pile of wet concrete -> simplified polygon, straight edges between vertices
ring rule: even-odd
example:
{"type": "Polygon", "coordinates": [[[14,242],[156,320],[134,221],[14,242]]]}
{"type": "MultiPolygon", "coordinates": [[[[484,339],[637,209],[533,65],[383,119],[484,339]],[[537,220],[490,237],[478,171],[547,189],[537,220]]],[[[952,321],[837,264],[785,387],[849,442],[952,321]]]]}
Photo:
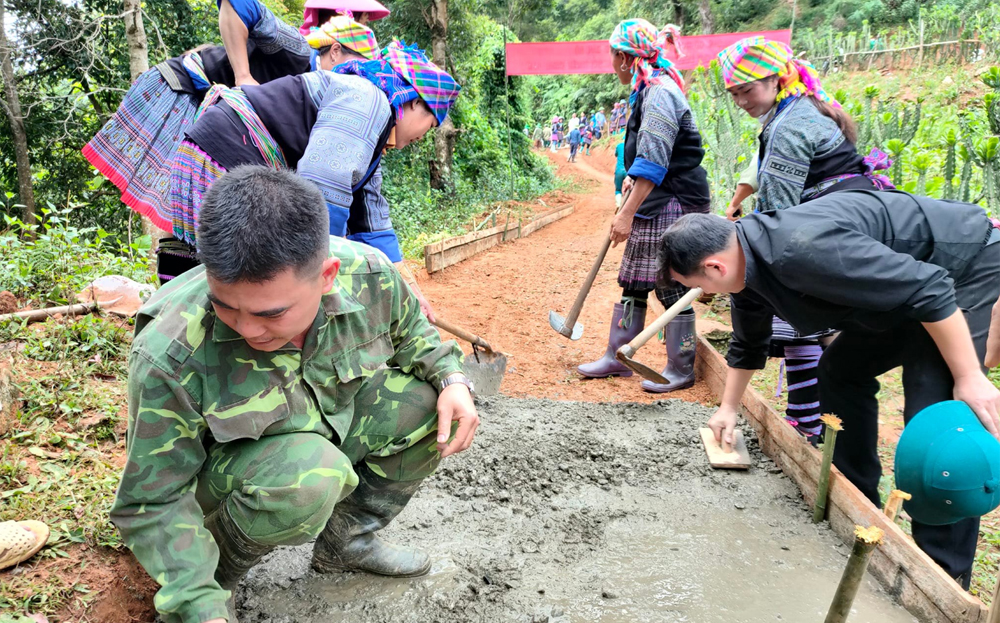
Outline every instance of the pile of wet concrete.
{"type": "MultiPolygon", "coordinates": [[[[499,622],[642,621],[695,622],[822,621],[849,551],[824,524],[814,526],[795,486],[759,451],[751,430],[745,431],[755,466],[748,472],[716,472],[708,466],[697,430],[712,413],[708,408],[676,400],[649,405],[575,403],[498,397],[479,403],[483,424],[472,449],[445,462],[383,536],[397,542],[416,545],[433,554],[434,566],[428,577],[392,580],[353,572],[331,578],[309,570],[310,545],[277,550],[247,577],[240,592],[241,622],[499,622]]],[[[914,620],[868,580],[856,602],[854,620],[899,623],[914,620]]]]}

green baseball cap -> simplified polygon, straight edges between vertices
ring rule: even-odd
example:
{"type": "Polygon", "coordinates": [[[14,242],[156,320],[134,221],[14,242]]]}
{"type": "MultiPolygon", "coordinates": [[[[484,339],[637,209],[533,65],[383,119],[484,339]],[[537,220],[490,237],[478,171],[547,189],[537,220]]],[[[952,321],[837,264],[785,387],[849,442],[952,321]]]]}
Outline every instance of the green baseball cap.
{"type": "Polygon", "coordinates": [[[903,505],[913,520],[928,525],[951,524],[963,519],[985,515],[1000,505],[1000,442],[988,432],[968,405],[960,401],[943,401],[923,409],[907,423],[898,441],[895,458],[895,472],[896,488],[911,494],[913,498],[903,505]]]}

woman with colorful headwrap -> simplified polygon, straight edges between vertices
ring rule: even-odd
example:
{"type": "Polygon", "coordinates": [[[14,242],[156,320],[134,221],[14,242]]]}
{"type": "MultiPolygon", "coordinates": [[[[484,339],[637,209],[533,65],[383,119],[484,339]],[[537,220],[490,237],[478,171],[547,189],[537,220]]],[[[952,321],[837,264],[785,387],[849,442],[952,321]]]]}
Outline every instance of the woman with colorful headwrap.
{"type": "MultiPolygon", "coordinates": [[[[173,234],[193,248],[197,243],[195,232],[203,195],[224,172],[246,163],[296,169],[299,175],[314,182],[325,196],[330,214],[330,235],[344,236],[379,249],[398,265],[403,258],[389,214],[389,206],[382,193],[381,156],[387,147],[402,148],[418,140],[444,120],[461,89],[452,77],[432,63],[422,50],[395,41],[383,50],[379,58],[368,59],[357,54],[331,71],[322,70],[236,90],[224,89],[187,132],[174,160],[171,181],[173,234]]],[[[434,314],[412,279],[407,279],[431,320],[434,314]]]]}
{"type": "MultiPolygon", "coordinates": [[[[680,31],[673,25],[659,31],[646,20],[633,19],[620,22],[610,39],[611,61],[620,82],[631,86],[631,115],[627,121],[624,143],[624,162],[628,176],[624,183],[626,198],[611,227],[610,236],[614,245],[627,241],[617,281],[623,290],[621,302],[614,306],[606,353],[596,361],[578,366],[577,371],[585,377],[631,376],[631,371],[615,359],[616,350],[642,331],[645,319],[648,295],[652,290],[665,307],[669,307],[684,295],[684,287],[657,287],[658,245],[667,228],[684,214],[710,211],[710,197],[706,171],[700,166],[704,155],[701,137],[685,96],[683,77],[667,56],[669,48],[678,49],[680,31]]],[[[643,380],[643,390],[660,393],[690,387],[694,382],[695,317],[693,309],[687,308],[665,329],[668,364],[663,374],[669,381],[663,385],[643,380]]]]}
{"type": "MultiPolygon", "coordinates": [[[[347,53],[351,52],[367,58],[377,55],[374,35],[368,27],[355,20],[350,13],[332,15],[319,25],[313,26],[296,38],[304,40],[312,51],[310,62],[312,69],[331,69],[348,58],[347,53]]],[[[259,84],[250,67],[246,51],[250,30],[257,21],[257,13],[263,5],[257,0],[220,0],[220,32],[235,75],[237,86],[259,84]]]]}
{"type": "MultiPolygon", "coordinates": [[[[135,211],[149,218],[156,227],[167,232],[171,231],[169,192],[170,163],[211,84],[237,85],[236,72],[224,46],[202,46],[180,56],[166,60],[140,75],[125,95],[115,114],[82,150],[88,161],[121,190],[121,200],[135,211]]],[[[220,26],[224,32],[230,27],[232,10],[245,16],[243,58],[260,83],[309,71],[311,49],[295,28],[283,22],[257,0],[223,0],[220,4],[220,26]]]]}
{"type": "Polygon", "coordinates": [[[832,192],[848,189],[870,189],[891,187],[887,178],[875,173],[887,166],[884,155],[875,150],[867,159],[858,154],[855,145],[857,134],[855,123],[838,102],[824,91],[815,68],[807,61],[795,59],[789,45],[757,36],[744,39],[723,50],[719,55],[725,85],[737,105],[762,123],[758,160],[758,210],[765,211],[790,207],[832,192]]]}
{"type": "MultiPolygon", "coordinates": [[[[757,210],[762,211],[789,208],[823,195],[842,190],[892,187],[887,179],[874,173],[882,166],[877,161],[878,151],[869,160],[859,155],[855,148],[856,130],[853,120],[822,88],[816,70],[808,62],[793,58],[792,51],[786,44],[755,36],[739,41],[719,54],[725,84],[736,104],[762,123],[759,153],[741,178],[734,198],[726,212],[731,220],[739,217],[741,201],[754,191],[758,192],[757,210]]],[[[785,321],[775,317],[772,325],[771,356],[782,358],[788,384],[788,400],[785,419],[814,446],[819,440],[823,430],[817,372],[823,349],[822,340],[832,333],[828,331],[802,336],[785,321]]]]}

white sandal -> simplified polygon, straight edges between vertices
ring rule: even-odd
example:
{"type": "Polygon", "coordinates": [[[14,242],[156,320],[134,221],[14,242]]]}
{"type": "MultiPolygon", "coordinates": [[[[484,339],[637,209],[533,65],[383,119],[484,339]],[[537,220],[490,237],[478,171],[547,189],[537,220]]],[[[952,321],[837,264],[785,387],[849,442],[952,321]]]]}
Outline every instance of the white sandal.
{"type": "Polygon", "coordinates": [[[19,564],[29,559],[44,547],[48,540],[50,532],[49,528],[44,523],[32,520],[18,522],[14,521],[0,522],[0,570],[19,564]]]}

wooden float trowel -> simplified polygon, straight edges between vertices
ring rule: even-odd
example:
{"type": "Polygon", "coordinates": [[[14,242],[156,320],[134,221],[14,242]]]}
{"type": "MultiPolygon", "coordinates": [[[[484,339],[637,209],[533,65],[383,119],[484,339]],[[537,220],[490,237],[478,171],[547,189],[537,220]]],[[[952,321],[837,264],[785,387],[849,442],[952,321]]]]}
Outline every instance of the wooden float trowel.
{"type": "Polygon", "coordinates": [[[733,431],[734,442],[731,447],[725,442],[716,441],[714,432],[708,427],[699,429],[710,464],[715,469],[736,469],[745,470],[749,469],[752,463],[746,445],[742,431],[738,429],[733,431]]]}

